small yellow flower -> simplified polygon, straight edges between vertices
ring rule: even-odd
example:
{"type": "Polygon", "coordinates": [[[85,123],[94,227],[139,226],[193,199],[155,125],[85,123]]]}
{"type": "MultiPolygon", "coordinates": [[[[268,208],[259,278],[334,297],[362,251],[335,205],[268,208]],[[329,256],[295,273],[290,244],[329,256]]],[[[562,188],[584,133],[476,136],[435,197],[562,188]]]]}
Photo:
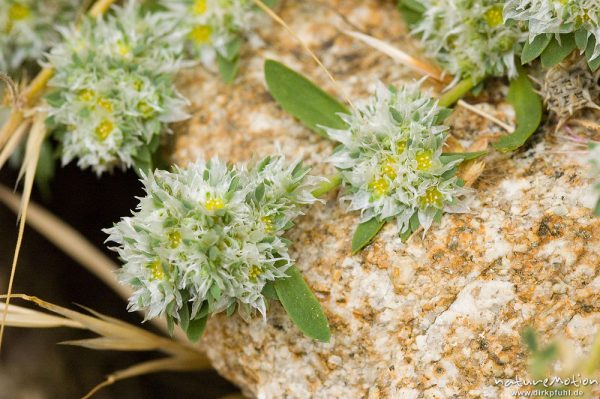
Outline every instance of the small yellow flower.
{"type": "Polygon", "coordinates": [[[207,1],[205,0],[196,0],[192,8],[194,14],[199,15],[201,15],[205,13],[207,9],[207,1]]]}
{"type": "Polygon", "coordinates": [[[502,24],[503,22],[503,6],[499,4],[488,9],[484,15],[484,18],[488,25],[493,28],[502,24]]]}
{"type": "Polygon", "coordinates": [[[182,241],[181,233],[178,231],[173,231],[169,233],[168,234],[168,238],[170,247],[173,249],[177,248],[181,243],[182,241]]]}
{"type": "Polygon", "coordinates": [[[206,201],[205,206],[206,210],[211,211],[219,210],[223,209],[225,205],[222,199],[216,198],[214,199],[210,199],[206,201]]]}
{"type": "Polygon", "coordinates": [[[431,168],[432,164],[432,159],[433,155],[432,151],[428,150],[422,150],[424,151],[419,151],[416,156],[417,165],[417,169],[423,171],[428,170],[431,168]]]}
{"type": "Polygon", "coordinates": [[[402,154],[407,148],[408,144],[406,140],[400,140],[396,142],[396,153],[398,154],[402,154]]]}
{"type": "Polygon", "coordinates": [[[95,131],[96,135],[100,141],[104,141],[112,132],[114,129],[114,125],[110,120],[106,119],[105,119],[96,127],[95,131]]]}
{"type": "Polygon", "coordinates": [[[154,115],[155,110],[149,105],[144,101],[141,101],[138,105],[138,110],[142,115],[145,118],[149,118],[154,115]]]}
{"type": "Polygon", "coordinates": [[[124,42],[119,40],[117,43],[117,49],[118,51],[121,56],[125,56],[129,54],[131,51],[131,47],[127,44],[124,42]]]}
{"type": "Polygon", "coordinates": [[[370,187],[377,196],[382,196],[387,194],[389,190],[389,185],[388,181],[384,178],[380,178],[373,181],[369,184],[370,187]]]}
{"type": "Polygon", "coordinates": [[[112,112],[113,111],[113,107],[112,103],[108,100],[104,98],[100,98],[97,102],[98,106],[99,106],[104,109],[108,112],[112,112]]]}
{"type": "Polygon", "coordinates": [[[255,282],[262,272],[261,268],[255,265],[254,265],[249,272],[248,276],[251,281],[255,282]]]}
{"type": "Polygon", "coordinates": [[[29,17],[31,13],[29,8],[26,6],[22,4],[18,3],[15,3],[10,6],[8,13],[8,17],[9,21],[16,21],[25,19],[29,17]]]}
{"type": "Polygon", "coordinates": [[[88,89],[84,89],[79,92],[79,97],[78,95],[79,100],[83,101],[84,102],[92,102],[95,97],[95,92],[92,90],[88,89]]]}
{"type": "Polygon", "coordinates": [[[212,27],[205,25],[200,25],[193,28],[189,35],[190,39],[198,44],[204,44],[210,41],[212,33],[212,27]]]}
{"type": "Polygon", "coordinates": [[[154,280],[161,280],[165,277],[164,269],[160,260],[157,260],[147,265],[151,272],[151,278],[154,280]]]}
{"type": "Polygon", "coordinates": [[[274,232],[274,228],[272,219],[268,216],[264,216],[266,217],[262,217],[261,220],[263,224],[265,232],[269,233],[269,234],[274,232]]]}
{"type": "Polygon", "coordinates": [[[396,164],[395,160],[391,157],[389,157],[383,164],[382,169],[382,173],[388,177],[392,180],[393,180],[397,177],[397,173],[395,168],[396,164]]]}
{"type": "Polygon", "coordinates": [[[430,187],[420,199],[422,206],[432,206],[441,207],[442,203],[443,197],[440,191],[435,187],[430,187]]]}

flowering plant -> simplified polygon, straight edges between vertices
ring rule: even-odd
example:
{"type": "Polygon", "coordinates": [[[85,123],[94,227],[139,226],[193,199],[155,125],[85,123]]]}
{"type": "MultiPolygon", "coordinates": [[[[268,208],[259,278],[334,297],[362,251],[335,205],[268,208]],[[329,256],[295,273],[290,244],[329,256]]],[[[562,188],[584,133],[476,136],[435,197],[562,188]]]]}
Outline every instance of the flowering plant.
{"type": "Polygon", "coordinates": [[[489,76],[503,76],[516,77],[517,71],[514,60],[516,54],[520,53],[525,36],[519,27],[503,25],[502,5],[494,0],[475,1],[471,0],[420,0],[423,12],[418,21],[413,27],[413,33],[421,36],[422,42],[428,55],[438,60],[442,67],[457,79],[471,77],[476,83],[489,76]]]}
{"type": "Polygon", "coordinates": [[[50,46],[60,38],[57,27],[66,25],[74,19],[80,1],[74,0],[0,0],[0,71],[12,73],[17,72],[24,63],[30,61],[37,61],[50,46]]]}
{"type": "Polygon", "coordinates": [[[600,65],[600,4],[595,0],[508,0],[504,8],[504,18],[509,21],[520,21],[527,25],[529,33],[529,40],[524,52],[524,61],[528,62],[540,55],[548,59],[546,64],[559,62],[577,48],[583,52],[592,70],[596,70],[600,65]]]}
{"type": "Polygon", "coordinates": [[[421,92],[418,84],[407,85],[397,90],[393,87],[385,87],[380,83],[374,97],[359,105],[356,113],[339,115],[347,124],[347,129],[326,129],[332,139],[341,143],[330,160],[341,172],[346,195],[341,199],[349,204],[349,211],[361,211],[361,224],[374,221],[378,224],[395,219],[400,236],[406,238],[421,225],[426,232],[433,222],[440,219],[444,212],[457,212],[464,209],[459,198],[466,193],[462,182],[455,174],[460,159],[449,159],[441,156],[448,128],[440,124],[447,114],[444,109],[438,107],[435,100],[421,92]]]}
{"type": "Polygon", "coordinates": [[[134,165],[141,168],[150,168],[153,152],[158,148],[160,132],[167,131],[166,123],[182,120],[188,116],[183,109],[187,101],[176,91],[171,76],[183,65],[177,56],[182,50],[181,38],[174,23],[162,13],[143,14],[133,1],[126,6],[115,9],[113,14],[105,18],[85,19],[78,28],[63,29],[63,42],[52,49],[47,62],[56,72],[49,84],[52,90],[47,97],[51,122],[58,126],[55,136],[61,144],[63,165],[77,159],[81,168],[91,168],[99,175],[116,167],[125,168],[134,165]]]}
{"type": "MultiPolygon", "coordinates": [[[[201,160],[184,168],[175,168],[173,172],[157,171],[143,178],[146,193],[133,216],[124,218],[112,228],[105,230],[109,235],[108,240],[118,244],[117,251],[124,263],[120,278],[135,289],[129,305],[129,310],[147,310],[147,319],[165,315],[171,327],[176,322],[194,338],[203,329],[208,315],[225,311],[230,314],[237,310],[242,317],[247,318],[257,312],[266,317],[267,305],[266,294],[278,298],[304,332],[302,321],[295,320],[294,313],[306,303],[318,310],[311,323],[327,324],[318,303],[309,291],[303,302],[293,304],[298,308],[288,309],[286,299],[290,292],[278,285],[290,277],[301,287],[294,287],[307,291],[302,278],[294,280],[293,261],[288,251],[289,241],[282,236],[293,224],[294,219],[302,213],[302,206],[317,201],[311,192],[321,179],[307,175],[308,171],[299,161],[286,166],[283,157],[268,157],[248,168],[227,164],[215,158],[207,162],[201,160]]],[[[328,327],[327,334],[315,334],[318,339],[328,339],[328,327]]]]}
{"type": "Polygon", "coordinates": [[[233,81],[238,68],[239,54],[243,35],[254,25],[256,10],[253,0],[164,0],[163,3],[171,17],[179,22],[179,28],[186,32],[187,44],[187,49],[194,55],[199,57],[206,66],[211,67],[218,61],[220,72],[225,81],[233,81]]]}

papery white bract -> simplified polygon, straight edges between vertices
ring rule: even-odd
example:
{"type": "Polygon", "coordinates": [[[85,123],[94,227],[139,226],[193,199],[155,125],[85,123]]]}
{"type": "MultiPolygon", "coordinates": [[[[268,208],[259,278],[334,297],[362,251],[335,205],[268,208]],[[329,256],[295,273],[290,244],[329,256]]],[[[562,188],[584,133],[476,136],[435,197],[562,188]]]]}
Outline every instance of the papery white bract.
{"type": "Polygon", "coordinates": [[[48,63],[56,72],[49,84],[51,92],[47,99],[51,121],[60,126],[56,135],[61,144],[62,163],[67,164],[76,158],[80,168],[92,168],[98,175],[117,167],[124,168],[149,162],[150,155],[157,147],[160,133],[168,130],[166,123],[185,119],[188,115],[183,111],[187,101],[175,90],[172,75],[181,68],[180,53],[182,49],[181,36],[172,20],[160,13],[143,15],[133,1],[123,8],[115,8],[113,14],[96,19],[84,19],[80,26],[63,30],[63,42],[52,49],[48,57],[48,63]]]}
{"type": "Polygon", "coordinates": [[[443,68],[457,79],[470,77],[476,81],[488,76],[507,76],[512,77],[517,75],[516,65],[514,61],[515,55],[519,53],[525,37],[519,27],[503,25],[502,10],[502,4],[494,0],[422,0],[425,9],[422,20],[413,29],[413,34],[420,35],[426,51],[429,56],[437,60],[443,68]]]}
{"type": "Polygon", "coordinates": [[[287,165],[282,157],[268,157],[248,168],[227,164],[215,158],[207,162],[200,160],[184,168],[175,168],[172,172],[158,171],[143,178],[146,194],[131,217],[124,218],[112,228],[105,230],[110,235],[108,240],[118,244],[117,251],[124,263],[119,279],[135,288],[130,301],[129,310],[146,310],[148,319],[161,315],[176,321],[182,318],[181,313],[189,309],[189,319],[197,318],[203,308],[203,315],[237,309],[243,317],[250,317],[256,310],[265,316],[266,304],[262,291],[267,283],[285,277],[285,271],[293,264],[287,249],[289,242],[282,236],[296,217],[302,214],[302,205],[317,201],[310,193],[322,179],[306,175],[309,171],[298,162],[287,165]]]}
{"type": "Polygon", "coordinates": [[[213,66],[217,54],[227,59],[235,58],[239,51],[239,36],[252,27],[256,11],[253,0],[163,0],[160,2],[168,9],[168,13],[176,20],[180,21],[179,26],[186,33],[188,49],[195,55],[199,57],[206,66],[213,66]]]}
{"type": "Polygon", "coordinates": [[[339,114],[349,127],[345,130],[327,129],[329,136],[342,144],[329,159],[341,172],[347,194],[341,199],[349,204],[349,210],[361,211],[361,223],[376,217],[379,221],[396,219],[400,235],[405,235],[411,231],[411,217],[413,227],[416,221],[427,231],[433,221],[441,216],[442,212],[453,212],[461,210],[459,197],[466,193],[454,172],[457,161],[445,163],[440,157],[448,128],[439,123],[442,111],[431,97],[421,92],[418,84],[407,85],[398,90],[379,84],[374,97],[358,105],[358,112],[351,115],[339,114]]]}
{"type": "Polygon", "coordinates": [[[595,0],[508,0],[504,8],[504,15],[507,20],[524,21],[528,26],[530,42],[537,36],[543,34],[553,34],[570,33],[582,29],[587,33],[588,40],[595,39],[594,51],[589,60],[596,59],[600,54],[600,2],[595,0]]]}
{"type": "Polygon", "coordinates": [[[77,0],[0,0],[0,71],[15,73],[26,62],[37,62],[49,47],[60,39],[57,27],[68,25],[73,21],[81,1],[77,0]]]}

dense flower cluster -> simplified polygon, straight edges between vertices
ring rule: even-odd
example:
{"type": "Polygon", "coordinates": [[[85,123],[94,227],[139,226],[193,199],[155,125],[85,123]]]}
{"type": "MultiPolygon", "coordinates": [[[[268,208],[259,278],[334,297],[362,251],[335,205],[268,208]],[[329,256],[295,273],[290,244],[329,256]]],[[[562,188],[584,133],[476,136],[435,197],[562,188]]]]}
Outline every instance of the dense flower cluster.
{"type": "Polygon", "coordinates": [[[26,61],[37,61],[49,47],[52,43],[58,40],[60,36],[55,27],[66,25],[72,22],[81,3],[77,0],[0,0],[0,71],[12,73],[17,71],[26,61]]]}
{"type": "Polygon", "coordinates": [[[253,0],[163,0],[162,2],[167,8],[170,15],[176,20],[180,21],[179,28],[186,31],[188,48],[194,55],[199,56],[205,65],[213,65],[217,54],[227,60],[232,60],[238,56],[240,41],[240,35],[251,27],[255,10],[253,0]]]}
{"type": "Polygon", "coordinates": [[[595,40],[595,45],[589,60],[594,59],[600,56],[600,3],[596,0],[508,0],[503,11],[506,19],[527,22],[530,40],[541,34],[554,34],[575,32],[579,30],[584,30],[588,41],[592,36],[595,40]]]}
{"type": "Polygon", "coordinates": [[[299,161],[287,166],[283,157],[268,157],[248,168],[228,165],[215,158],[207,162],[199,161],[184,168],[175,168],[173,172],[157,171],[143,179],[146,193],[132,217],[127,217],[106,232],[110,234],[108,239],[120,245],[116,248],[124,263],[120,278],[135,289],[129,305],[130,310],[146,309],[148,319],[165,314],[170,321],[189,316],[189,320],[226,310],[233,312],[236,308],[246,318],[256,310],[265,316],[266,304],[262,291],[266,283],[285,277],[285,271],[293,264],[287,249],[289,242],[281,236],[293,225],[293,220],[302,213],[301,206],[316,201],[311,192],[321,179],[307,175],[308,171],[299,161]],[[180,313],[189,307],[189,315],[180,313]]]}
{"type": "Polygon", "coordinates": [[[182,120],[187,117],[183,109],[187,101],[177,93],[172,81],[172,75],[182,66],[178,58],[182,48],[181,34],[175,29],[175,24],[163,14],[142,14],[133,1],[123,8],[116,8],[110,16],[96,20],[85,19],[78,28],[63,29],[63,42],[52,49],[48,57],[48,64],[57,72],[50,82],[52,92],[47,98],[51,120],[62,127],[57,134],[62,147],[62,160],[65,164],[77,158],[79,167],[86,168],[91,167],[99,174],[117,167],[141,166],[149,161],[151,152],[156,149],[160,133],[166,129],[165,123],[182,120]]]}
{"type": "Polygon", "coordinates": [[[446,162],[441,158],[443,145],[447,135],[447,128],[439,124],[443,112],[433,99],[421,92],[418,84],[404,86],[399,90],[379,85],[374,98],[360,105],[357,113],[350,115],[340,115],[348,125],[348,130],[327,129],[329,136],[342,144],[331,158],[331,162],[341,171],[347,195],[341,199],[349,202],[349,210],[360,210],[363,222],[375,218],[381,221],[396,218],[400,235],[405,235],[420,224],[426,231],[435,219],[440,218],[443,212],[459,211],[461,207],[458,197],[465,193],[460,180],[455,176],[455,166],[458,161],[446,162]]]}
{"type": "Polygon", "coordinates": [[[517,26],[507,26],[503,24],[502,4],[494,0],[422,0],[425,9],[422,20],[413,28],[413,33],[421,35],[426,51],[432,58],[436,58],[443,68],[457,78],[463,78],[470,77],[477,81],[487,76],[516,76],[516,67],[514,62],[515,54],[519,54],[525,37],[522,32],[517,26]]]}

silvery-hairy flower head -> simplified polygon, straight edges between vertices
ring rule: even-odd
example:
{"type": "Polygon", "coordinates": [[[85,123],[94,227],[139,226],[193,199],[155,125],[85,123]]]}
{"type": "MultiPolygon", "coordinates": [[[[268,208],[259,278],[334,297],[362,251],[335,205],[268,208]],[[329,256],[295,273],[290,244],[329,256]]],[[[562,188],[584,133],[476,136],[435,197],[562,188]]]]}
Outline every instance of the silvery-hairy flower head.
{"type": "Polygon", "coordinates": [[[55,70],[55,75],[50,82],[51,93],[47,98],[51,120],[59,126],[57,136],[62,146],[62,160],[64,164],[76,159],[81,168],[92,168],[98,175],[117,167],[123,168],[135,165],[142,166],[156,148],[160,133],[167,130],[166,124],[187,118],[183,109],[187,101],[176,91],[171,77],[181,66],[181,62],[177,57],[182,48],[180,37],[171,21],[160,14],[141,14],[139,8],[132,2],[123,8],[115,8],[114,13],[104,18],[86,19],[77,28],[63,29],[63,42],[52,49],[48,56],[47,64],[55,70]]]}
{"type": "Polygon", "coordinates": [[[411,230],[411,218],[418,221],[426,232],[435,219],[441,218],[442,212],[455,212],[461,209],[459,197],[466,192],[455,173],[456,162],[445,162],[440,158],[448,128],[439,124],[444,112],[431,97],[421,92],[418,84],[406,85],[399,90],[379,84],[374,97],[359,105],[358,111],[350,115],[340,115],[349,127],[345,130],[327,129],[329,137],[341,143],[329,160],[341,171],[347,194],[341,199],[349,203],[349,210],[361,211],[361,223],[376,217],[379,221],[396,219],[400,235],[404,235],[411,230]]]}
{"type": "Polygon", "coordinates": [[[175,19],[180,21],[180,26],[187,34],[187,47],[194,55],[199,56],[205,65],[210,66],[214,65],[215,58],[217,54],[229,59],[235,58],[238,54],[240,42],[239,41],[240,35],[249,30],[253,25],[256,9],[252,0],[162,0],[161,2],[168,9],[168,13],[175,19]]]}
{"type": "Polygon", "coordinates": [[[468,77],[479,80],[487,76],[515,76],[517,72],[514,60],[516,53],[520,53],[521,46],[524,39],[522,31],[517,27],[504,25],[502,15],[502,3],[494,0],[423,0],[425,11],[422,19],[413,30],[414,34],[420,35],[428,55],[436,59],[445,70],[453,75],[458,79],[468,77]]]}
{"type": "Polygon", "coordinates": [[[0,71],[11,73],[15,72],[26,62],[39,60],[47,49],[61,37],[55,28],[71,23],[75,17],[77,9],[81,2],[77,0],[0,0],[0,71]]]}
{"type": "Polygon", "coordinates": [[[508,20],[523,21],[527,23],[529,32],[529,40],[533,41],[536,36],[543,34],[556,34],[576,32],[581,29],[587,33],[587,40],[593,37],[596,41],[593,53],[589,59],[596,59],[600,54],[600,3],[596,0],[508,0],[504,9],[504,17],[508,20]]]}
{"type": "Polygon", "coordinates": [[[226,310],[231,313],[237,308],[242,316],[248,317],[257,311],[265,316],[266,304],[262,291],[267,283],[285,277],[285,272],[292,264],[288,249],[289,242],[282,236],[292,225],[294,219],[302,213],[302,205],[316,202],[311,192],[321,179],[308,176],[308,170],[298,162],[287,165],[282,157],[268,157],[248,168],[240,165],[229,165],[215,158],[207,162],[200,160],[184,168],[175,167],[173,171],[157,171],[143,178],[146,194],[131,217],[124,218],[112,228],[105,230],[111,236],[107,239],[119,245],[115,248],[124,263],[119,279],[135,288],[129,304],[129,310],[146,310],[148,319],[164,314],[172,321],[188,316],[190,320],[226,310]]]}

